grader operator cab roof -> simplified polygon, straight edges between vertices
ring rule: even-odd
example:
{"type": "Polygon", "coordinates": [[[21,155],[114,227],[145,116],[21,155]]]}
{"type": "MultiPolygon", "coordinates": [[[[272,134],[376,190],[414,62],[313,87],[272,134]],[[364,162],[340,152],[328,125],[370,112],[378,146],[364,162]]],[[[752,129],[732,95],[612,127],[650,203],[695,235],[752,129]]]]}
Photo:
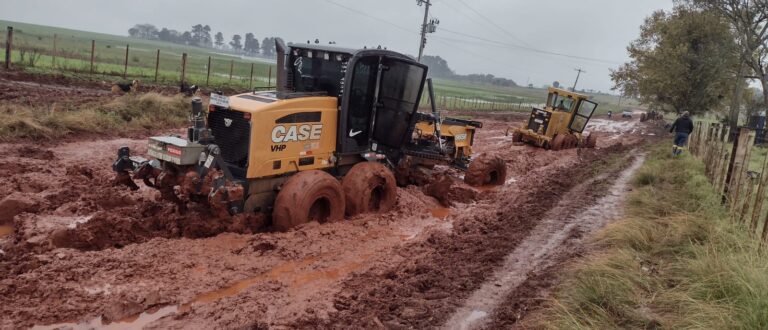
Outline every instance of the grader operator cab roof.
{"type": "Polygon", "coordinates": [[[278,41],[278,90],[275,95],[278,100],[299,96],[324,96],[337,98],[339,109],[337,152],[341,154],[356,154],[369,151],[383,151],[400,149],[411,135],[418,106],[423,90],[428,68],[411,57],[392,51],[380,49],[360,49],[356,50],[337,47],[305,44],[290,44],[287,48],[278,41]]]}
{"type": "Polygon", "coordinates": [[[570,113],[575,110],[582,100],[589,100],[588,96],[556,88],[550,87],[548,90],[547,108],[554,111],[561,111],[570,113]]]}
{"type": "Polygon", "coordinates": [[[549,87],[548,92],[548,97],[546,107],[546,111],[555,111],[569,113],[571,117],[568,129],[574,132],[580,133],[584,131],[589,120],[595,111],[597,104],[589,100],[589,96],[556,88],[549,87]]]}

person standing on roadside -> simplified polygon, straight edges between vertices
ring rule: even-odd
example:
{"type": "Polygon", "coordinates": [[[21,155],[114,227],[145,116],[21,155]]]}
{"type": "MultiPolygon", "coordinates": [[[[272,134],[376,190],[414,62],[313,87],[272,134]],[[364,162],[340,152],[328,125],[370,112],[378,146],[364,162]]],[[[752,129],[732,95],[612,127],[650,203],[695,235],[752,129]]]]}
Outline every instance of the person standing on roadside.
{"type": "Polygon", "coordinates": [[[681,117],[677,118],[670,129],[670,133],[675,133],[674,143],[673,150],[673,156],[678,156],[683,153],[683,148],[686,146],[688,138],[694,127],[689,112],[685,111],[681,117]]]}

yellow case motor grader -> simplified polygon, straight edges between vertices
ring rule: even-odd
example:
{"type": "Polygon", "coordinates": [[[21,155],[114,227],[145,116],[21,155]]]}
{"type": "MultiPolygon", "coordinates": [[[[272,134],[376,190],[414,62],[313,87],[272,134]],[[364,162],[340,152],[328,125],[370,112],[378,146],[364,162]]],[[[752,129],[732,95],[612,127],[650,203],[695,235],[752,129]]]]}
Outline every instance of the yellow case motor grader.
{"type": "Polygon", "coordinates": [[[580,147],[594,148],[596,144],[596,136],[591,134],[587,138],[582,135],[598,104],[589,100],[588,96],[550,87],[548,91],[547,103],[544,109],[533,108],[526,126],[511,129],[513,142],[523,142],[548,149],[559,150],[580,147]]]}
{"type": "Polygon", "coordinates": [[[427,80],[433,99],[434,94],[427,78],[427,67],[410,57],[392,51],[375,49],[357,50],[315,45],[286,45],[277,39],[278,75],[276,91],[256,91],[228,97],[213,93],[207,112],[199,99],[193,100],[191,123],[186,137],[153,137],[149,139],[148,159],[132,155],[127,147],[120,148],[113,168],[117,173],[116,182],[138,189],[133,180],[142,180],[147,185],[159,190],[163,198],[176,202],[182,210],[188,202],[207,203],[222,216],[244,213],[261,213],[270,216],[275,229],[284,230],[311,221],[326,222],[365,212],[388,211],[396,204],[396,183],[412,183],[408,176],[419,168],[438,163],[472,171],[473,184],[502,184],[507,171],[503,161],[471,161],[471,142],[479,123],[446,119],[447,133],[436,109],[430,114],[417,113],[418,107],[427,80]]]}

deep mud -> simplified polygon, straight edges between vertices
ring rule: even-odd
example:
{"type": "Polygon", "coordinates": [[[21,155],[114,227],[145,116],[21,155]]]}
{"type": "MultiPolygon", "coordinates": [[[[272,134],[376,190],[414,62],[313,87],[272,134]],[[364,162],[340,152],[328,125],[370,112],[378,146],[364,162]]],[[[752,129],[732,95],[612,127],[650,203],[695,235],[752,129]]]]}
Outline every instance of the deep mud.
{"type": "MultiPolygon", "coordinates": [[[[135,192],[112,186],[111,164],[118,146],[129,146],[137,155],[146,152],[145,138],[85,140],[38,145],[24,142],[0,145],[0,281],[0,329],[39,326],[85,328],[400,328],[445,327],[506,264],[506,260],[521,248],[578,251],[581,241],[592,230],[579,227],[553,241],[537,234],[546,223],[544,234],[555,235],[577,218],[564,217],[562,226],[553,225],[556,215],[586,214],[606,196],[632,157],[626,156],[648,137],[643,127],[619,131],[595,125],[601,136],[597,149],[553,152],[515,144],[504,134],[509,125],[518,125],[526,114],[484,115],[485,125],[476,138],[475,152],[503,158],[507,164],[507,180],[503,186],[474,188],[463,184],[463,173],[445,169],[446,175],[429,186],[398,188],[395,209],[384,214],[364,214],[348,217],[345,221],[323,224],[310,223],[284,233],[265,232],[260,218],[217,219],[197,205],[180,215],[173,204],[158,199],[158,192],[145,187],[135,192]]],[[[550,253],[527,260],[533,270],[515,286],[506,287],[492,306],[505,306],[485,311],[484,327],[511,326],[510,318],[533,305],[524,297],[539,297],[554,279],[535,275],[553,272],[572,255],[550,253]]],[[[79,86],[98,90],[101,86],[79,86]]]]}

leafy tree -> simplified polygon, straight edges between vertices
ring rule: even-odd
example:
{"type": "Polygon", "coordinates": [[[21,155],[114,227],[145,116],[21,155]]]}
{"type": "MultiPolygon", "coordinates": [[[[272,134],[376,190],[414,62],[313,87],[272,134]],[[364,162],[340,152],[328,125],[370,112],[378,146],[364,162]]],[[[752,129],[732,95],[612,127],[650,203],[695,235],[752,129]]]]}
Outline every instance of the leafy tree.
{"type": "Polygon", "coordinates": [[[439,56],[424,55],[421,62],[429,67],[429,72],[430,76],[438,78],[452,78],[455,74],[450,68],[447,63],[447,61],[439,56]]]}
{"type": "Polygon", "coordinates": [[[201,24],[197,24],[192,27],[191,34],[191,42],[192,44],[200,46],[204,37],[203,34],[203,25],[201,24]]]}
{"type": "Polygon", "coordinates": [[[212,45],[211,31],[211,27],[208,25],[204,25],[203,28],[201,38],[201,46],[204,47],[209,47],[209,49],[212,45]]]}
{"type": "Polygon", "coordinates": [[[222,48],[224,44],[224,37],[222,32],[217,32],[215,35],[215,40],[214,44],[219,48],[222,48]]]}
{"type": "Polygon", "coordinates": [[[260,47],[258,39],[256,39],[253,33],[247,33],[245,37],[244,50],[247,53],[252,55],[253,54],[258,54],[259,52],[260,47]]]}
{"type": "Polygon", "coordinates": [[[242,38],[240,35],[236,34],[234,36],[233,34],[232,40],[229,44],[234,50],[238,51],[242,50],[243,46],[241,42],[242,38]]]}
{"type": "Polygon", "coordinates": [[[186,31],[181,34],[181,39],[180,37],[181,43],[183,43],[189,45],[193,43],[194,42],[193,37],[191,32],[187,31],[186,31]]]}
{"type": "MultiPolygon", "coordinates": [[[[762,104],[768,104],[768,1],[764,0],[687,0],[688,3],[715,13],[727,21],[735,35],[738,45],[739,60],[743,66],[738,79],[742,79],[746,74],[748,78],[759,80],[762,86],[762,104]]],[[[730,123],[732,127],[736,127],[738,119],[739,102],[743,84],[742,81],[738,81],[734,92],[730,123]]]]}
{"type": "Polygon", "coordinates": [[[274,37],[270,38],[269,37],[265,37],[262,42],[261,44],[262,54],[267,57],[273,57],[275,52],[275,39],[274,37]]]}
{"type": "Polygon", "coordinates": [[[129,36],[133,37],[145,39],[157,39],[159,31],[155,25],[149,24],[137,24],[129,30],[129,36]]]}
{"type": "Polygon", "coordinates": [[[619,89],[625,95],[638,94],[642,102],[679,113],[685,111],[693,113],[701,113],[709,110],[719,102],[725,89],[734,80],[733,70],[735,66],[735,43],[728,26],[722,19],[713,14],[678,5],[671,12],[657,11],[646,19],[639,38],[631,43],[628,50],[631,61],[612,71],[611,76],[615,84],[614,89],[619,89]]]}

